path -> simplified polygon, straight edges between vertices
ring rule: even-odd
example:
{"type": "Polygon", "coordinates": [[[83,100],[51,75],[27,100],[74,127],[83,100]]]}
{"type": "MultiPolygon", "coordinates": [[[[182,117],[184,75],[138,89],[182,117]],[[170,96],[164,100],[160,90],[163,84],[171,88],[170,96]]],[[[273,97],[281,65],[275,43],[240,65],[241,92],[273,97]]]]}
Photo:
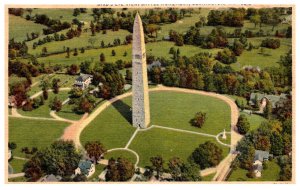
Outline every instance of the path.
{"type": "Polygon", "coordinates": [[[178,129],[167,127],[160,126],[156,125],[154,125],[155,128],[159,128],[163,129],[176,131],[186,133],[194,134],[204,136],[216,138],[216,135],[214,135],[203,133],[197,132],[186,130],[178,129]]]}
{"type": "Polygon", "coordinates": [[[25,173],[18,173],[14,174],[9,174],[8,177],[9,179],[12,178],[22,177],[25,176],[25,173]]]}
{"type": "Polygon", "coordinates": [[[77,148],[80,148],[80,142],[78,136],[78,132],[80,135],[80,128],[81,124],[85,121],[88,115],[88,113],[85,113],[81,118],[81,119],[77,121],[73,121],[73,123],[65,129],[63,135],[62,134],[61,139],[66,140],[72,140],[77,148]]]}

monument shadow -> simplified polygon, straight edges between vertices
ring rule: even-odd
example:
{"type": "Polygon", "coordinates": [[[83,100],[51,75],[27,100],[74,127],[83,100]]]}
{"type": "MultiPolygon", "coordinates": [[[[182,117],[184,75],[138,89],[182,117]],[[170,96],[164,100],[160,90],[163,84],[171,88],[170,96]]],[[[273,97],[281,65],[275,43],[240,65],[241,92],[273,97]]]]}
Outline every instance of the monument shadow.
{"type": "Polygon", "coordinates": [[[112,104],[115,109],[131,124],[132,124],[132,114],[131,107],[122,100],[119,100],[113,103],[112,104]]]}

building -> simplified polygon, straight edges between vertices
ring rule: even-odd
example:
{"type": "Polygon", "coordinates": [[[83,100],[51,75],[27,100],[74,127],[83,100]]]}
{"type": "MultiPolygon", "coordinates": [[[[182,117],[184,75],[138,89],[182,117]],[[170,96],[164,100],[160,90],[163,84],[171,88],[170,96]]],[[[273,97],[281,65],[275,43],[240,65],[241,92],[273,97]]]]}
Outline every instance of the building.
{"type": "Polygon", "coordinates": [[[86,177],[90,177],[95,171],[95,165],[91,162],[93,161],[87,160],[81,160],[79,163],[78,167],[75,171],[75,175],[80,175],[82,174],[86,176],[86,177]]]}
{"type": "Polygon", "coordinates": [[[56,176],[52,174],[48,175],[47,175],[41,179],[41,182],[57,182],[61,181],[62,177],[60,176],[56,176]]]}
{"type": "Polygon", "coordinates": [[[134,127],[145,128],[149,125],[150,121],[150,112],[149,103],[148,84],[147,69],[146,58],[146,54],[143,28],[141,18],[137,12],[134,22],[133,31],[132,54],[132,89],[133,93],[132,100],[132,122],[134,127]]]}
{"type": "Polygon", "coordinates": [[[88,74],[82,74],[82,72],[78,78],[76,78],[74,86],[76,86],[84,90],[85,89],[89,86],[92,81],[93,76],[88,74]]]}
{"type": "Polygon", "coordinates": [[[148,68],[146,69],[150,70],[154,67],[161,67],[161,62],[159,61],[154,61],[146,67],[148,68]]]}
{"type": "Polygon", "coordinates": [[[260,109],[261,110],[263,110],[265,107],[268,101],[272,104],[272,108],[276,108],[278,102],[283,99],[287,99],[287,94],[276,95],[272,95],[257,93],[251,93],[249,101],[249,105],[254,106],[256,105],[256,101],[259,101],[260,109]]]}
{"type": "Polygon", "coordinates": [[[255,154],[254,158],[253,167],[254,170],[253,171],[256,177],[261,177],[263,168],[263,162],[268,161],[271,156],[273,155],[268,153],[270,152],[258,150],[255,150],[255,154]]]}

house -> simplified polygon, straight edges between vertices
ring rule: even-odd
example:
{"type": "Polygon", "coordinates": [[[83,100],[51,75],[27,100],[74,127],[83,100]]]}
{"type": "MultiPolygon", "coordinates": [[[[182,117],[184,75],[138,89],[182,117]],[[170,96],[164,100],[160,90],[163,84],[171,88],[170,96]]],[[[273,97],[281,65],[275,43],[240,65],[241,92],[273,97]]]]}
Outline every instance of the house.
{"type": "Polygon", "coordinates": [[[263,163],[264,161],[268,161],[269,157],[273,156],[272,155],[271,153],[270,155],[268,151],[256,150],[255,149],[255,154],[254,158],[253,167],[254,170],[253,171],[256,177],[261,177],[263,168],[263,163]]]}
{"type": "Polygon", "coordinates": [[[159,61],[153,61],[151,64],[147,65],[147,69],[150,70],[154,67],[161,67],[161,62],[159,61]]]}
{"type": "Polygon", "coordinates": [[[272,95],[257,93],[252,93],[250,94],[249,105],[254,106],[256,105],[256,101],[259,101],[260,105],[260,110],[263,110],[265,107],[268,101],[272,104],[272,108],[276,108],[278,106],[277,104],[280,100],[287,99],[287,94],[276,95],[272,95]]]}
{"type": "Polygon", "coordinates": [[[56,176],[52,174],[48,175],[47,175],[41,179],[41,182],[57,182],[61,181],[62,177],[60,176],[56,176]]]}
{"type": "Polygon", "coordinates": [[[95,171],[95,166],[92,161],[88,160],[81,160],[79,163],[78,167],[75,171],[75,175],[79,175],[82,174],[86,176],[86,177],[90,177],[95,171]]]}
{"type": "Polygon", "coordinates": [[[74,86],[76,86],[82,89],[83,90],[87,88],[90,84],[92,81],[93,76],[88,74],[82,74],[82,72],[78,78],[76,78],[74,86]]]}

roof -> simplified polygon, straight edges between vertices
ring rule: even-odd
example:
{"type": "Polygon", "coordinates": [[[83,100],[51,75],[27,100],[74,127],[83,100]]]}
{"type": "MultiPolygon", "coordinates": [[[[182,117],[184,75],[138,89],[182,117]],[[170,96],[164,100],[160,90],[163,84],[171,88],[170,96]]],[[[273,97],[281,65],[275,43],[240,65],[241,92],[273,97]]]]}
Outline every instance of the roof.
{"type": "Polygon", "coordinates": [[[60,176],[56,176],[52,174],[45,176],[42,180],[42,181],[47,182],[57,182],[61,180],[61,177],[60,176]]]}
{"type": "Polygon", "coordinates": [[[281,95],[272,95],[257,93],[251,93],[249,101],[250,106],[251,105],[255,105],[255,98],[257,95],[257,98],[259,101],[263,99],[263,98],[267,98],[271,103],[273,108],[277,107],[276,106],[276,103],[280,101],[279,100],[288,98],[287,97],[287,95],[282,93],[281,95]]]}
{"type": "Polygon", "coordinates": [[[149,70],[156,66],[161,67],[161,62],[159,61],[153,61],[152,63],[147,66],[148,71],[149,70]]]}
{"type": "Polygon", "coordinates": [[[269,159],[270,154],[268,153],[270,152],[259,150],[255,150],[255,152],[254,161],[258,160],[262,162],[267,159],[269,159]]]}
{"type": "Polygon", "coordinates": [[[76,81],[83,82],[92,77],[92,75],[84,74],[80,74],[80,75],[76,80],[76,81]]]}
{"type": "Polygon", "coordinates": [[[263,166],[259,164],[255,165],[254,166],[254,170],[260,171],[260,173],[263,169],[263,166]]]}
{"type": "Polygon", "coordinates": [[[79,163],[78,167],[80,168],[82,174],[88,174],[90,169],[91,169],[93,163],[89,160],[83,161],[82,159],[79,163]]]}

